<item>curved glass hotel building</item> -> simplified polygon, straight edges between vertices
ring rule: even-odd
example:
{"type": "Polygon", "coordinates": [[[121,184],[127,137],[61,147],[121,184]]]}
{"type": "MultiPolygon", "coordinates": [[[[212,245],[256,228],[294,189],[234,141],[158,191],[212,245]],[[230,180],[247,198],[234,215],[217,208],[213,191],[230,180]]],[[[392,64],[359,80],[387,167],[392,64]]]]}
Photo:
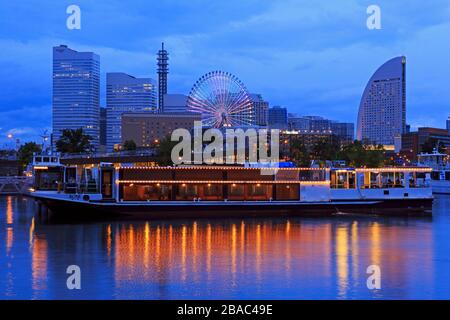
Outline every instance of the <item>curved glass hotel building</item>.
{"type": "Polygon", "coordinates": [[[100,115],[99,100],[100,80],[99,76],[100,72],[100,60],[99,56],[91,52],[78,52],[69,48],[65,45],[61,45],[53,48],[53,146],[59,140],[64,129],[77,129],[82,128],[84,132],[92,137],[91,143],[96,150],[99,145],[99,119],[100,115]]]}
{"type": "Polygon", "coordinates": [[[375,144],[381,144],[387,146],[393,146],[396,138],[401,136],[406,130],[406,59],[403,55],[388,61],[377,70],[370,79],[363,93],[359,109],[357,129],[357,139],[375,144]]]}

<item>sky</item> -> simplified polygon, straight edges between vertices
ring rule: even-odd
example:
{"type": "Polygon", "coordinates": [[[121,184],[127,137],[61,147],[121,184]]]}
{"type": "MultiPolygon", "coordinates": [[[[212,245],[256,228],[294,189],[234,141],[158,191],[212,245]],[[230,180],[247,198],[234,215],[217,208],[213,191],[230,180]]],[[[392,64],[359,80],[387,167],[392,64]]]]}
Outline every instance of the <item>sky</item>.
{"type": "Polygon", "coordinates": [[[209,71],[221,70],[233,73],[244,83],[250,92],[259,93],[273,106],[280,105],[288,108],[289,112],[305,115],[318,115],[337,120],[355,123],[362,93],[373,72],[387,60],[400,55],[407,56],[407,122],[414,128],[422,126],[445,127],[445,121],[450,115],[450,1],[384,0],[308,0],[157,0],[69,0],[10,1],[2,0],[0,8],[0,149],[13,144],[16,138],[23,142],[33,140],[40,142],[44,130],[51,128],[52,61],[52,47],[63,43],[78,51],[93,51],[101,56],[101,103],[105,107],[105,72],[123,72],[139,77],[156,77],[156,54],[163,40],[170,55],[169,93],[188,93],[197,79],[209,71]],[[66,25],[68,5],[78,5],[81,10],[81,30],[69,30],[66,25]],[[381,8],[381,30],[367,29],[367,7],[374,4],[381,8]],[[6,139],[10,132],[15,139],[6,139]]]}

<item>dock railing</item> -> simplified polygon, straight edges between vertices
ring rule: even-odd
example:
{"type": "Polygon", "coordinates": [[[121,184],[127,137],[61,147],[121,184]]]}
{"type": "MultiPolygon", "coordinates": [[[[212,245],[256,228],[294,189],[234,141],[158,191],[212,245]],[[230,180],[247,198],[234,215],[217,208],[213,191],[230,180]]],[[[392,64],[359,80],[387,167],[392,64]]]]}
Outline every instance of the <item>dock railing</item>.
{"type": "Polygon", "coordinates": [[[8,195],[23,194],[27,193],[32,185],[32,178],[25,176],[0,176],[0,195],[8,195]]]}

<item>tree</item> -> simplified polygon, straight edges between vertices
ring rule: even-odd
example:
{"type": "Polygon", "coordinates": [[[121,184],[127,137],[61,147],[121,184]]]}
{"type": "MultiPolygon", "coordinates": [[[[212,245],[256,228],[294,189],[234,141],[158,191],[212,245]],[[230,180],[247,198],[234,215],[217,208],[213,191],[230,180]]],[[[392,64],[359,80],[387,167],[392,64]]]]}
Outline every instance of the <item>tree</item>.
{"type": "Polygon", "coordinates": [[[324,161],[331,160],[336,160],[337,158],[338,153],[340,149],[339,145],[335,139],[333,139],[330,141],[325,139],[321,139],[316,143],[314,145],[311,152],[314,160],[324,161]]]}
{"type": "Polygon", "coordinates": [[[300,140],[296,139],[292,139],[291,141],[289,150],[290,154],[290,159],[296,166],[300,167],[304,167],[309,166],[310,158],[309,152],[308,151],[306,147],[300,140]]]}
{"type": "Polygon", "coordinates": [[[91,136],[84,134],[82,128],[77,129],[66,129],[62,130],[62,135],[60,139],[56,143],[57,151],[63,153],[67,153],[71,154],[88,152],[92,150],[92,147],[90,141],[92,140],[91,136]]]}
{"type": "Polygon", "coordinates": [[[353,143],[348,145],[344,146],[338,156],[341,159],[346,161],[350,166],[357,167],[372,167],[376,168],[384,165],[385,157],[385,151],[383,145],[373,145],[365,144],[360,141],[354,141],[353,143]]]}
{"type": "Polygon", "coordinates": [[[159,142],[160,143],[155,145],[155,149],[157,153],[159,159],[158,162],[161,166],[166,166],[173,165],[173,162],[171,156],[173,147],[179,142],[175,141],[171,141],[170,135],[165,138],[163,139],[159,142]]]}
{"type": "Polygon", "coordinates": [[[32,162],[33,154],[34,153],[40,153],[41,151],[41,146],[37,144],[34,142],[30,142],[26,143],[21,146],[20,147],[18,151],[18,156],[19,160],[23,167],[25,167],[30,163],[32,162]]]}
{"type": "Polygon", "coordinates": [[[133,151],[137,149],[137,146],[134,140],[126,140],[123,145],[123,150],[128,151],[133,151]]]}

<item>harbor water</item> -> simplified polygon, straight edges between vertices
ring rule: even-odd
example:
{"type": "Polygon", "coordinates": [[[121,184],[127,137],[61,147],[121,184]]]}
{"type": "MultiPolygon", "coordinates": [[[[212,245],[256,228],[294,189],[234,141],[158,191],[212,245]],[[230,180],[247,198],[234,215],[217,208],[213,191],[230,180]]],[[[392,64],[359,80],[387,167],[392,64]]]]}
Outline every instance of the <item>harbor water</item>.
{"type": "Polygon", "coordinates": [[[32,198],[10,196],[0,198],[0,299],[450,299],[450,196],[436,196],[432,217],[399,218],[355,215],[318,218],[273,218],[170,220],[116,220],[92,222],[60,222],[50,221],[36,215],[36,204],[32,198]],[[67,284],[67,268],[73,264],[80,268],[81,289],[69,290],[67,284]],[[367,283],[369,266],[378,266],[380,271],[381,289],[369,289],[367,283]]]}

